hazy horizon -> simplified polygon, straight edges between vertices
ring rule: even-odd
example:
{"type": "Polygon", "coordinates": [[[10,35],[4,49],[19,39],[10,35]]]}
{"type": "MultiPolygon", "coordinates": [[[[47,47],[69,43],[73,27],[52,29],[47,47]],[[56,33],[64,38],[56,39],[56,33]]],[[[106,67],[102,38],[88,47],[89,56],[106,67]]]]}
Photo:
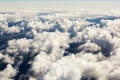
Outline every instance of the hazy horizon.
{"type": "Polygon", "coordinates": [[[23,0],[0,0],[0,2],[117,2],[115,1],[119,2],[119,0],[25,0],[27,1],[23,0]]]}
{"type": "Polygon", "coordinates": [[[43,9],[41,10],[72,10],[87,9],[97,9],[95,8],[100,9],[120,9],[120,5],[119,7],[120,3],[119,2],[115,2],[119,0],[112,1],[114,0],[106,1],[108,0],[103,1],[103,0],[102,1],[92,0],[84,0],[86,1],[81,0],[77,1],[79,0],[72,1],[74,0],[70,0],[62,1],[64,0],[60,1],[50,0],[51,1],[47,0],[45,1],[39,0],[41,1],[37,0],[35,1],[31,0],[25,1],[20,0],[22,1],[11,0],[12,2],[5,0],[6,1],[0,0],[0,10],[12,10],[16,9],[19,10],[24,9],[24,10],[28,9],[32,9],[36,10],[35,9],[39,10],[43,9]]]}

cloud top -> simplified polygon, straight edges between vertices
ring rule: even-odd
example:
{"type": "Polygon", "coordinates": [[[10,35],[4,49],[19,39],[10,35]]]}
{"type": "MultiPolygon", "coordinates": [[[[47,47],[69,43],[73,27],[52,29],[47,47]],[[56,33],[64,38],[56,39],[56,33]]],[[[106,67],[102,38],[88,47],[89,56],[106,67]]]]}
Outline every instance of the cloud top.
{"type": "Polygon", "coordinates": [[[30,12],[32,11],[26,12],[1,12],[0,15],[0,71],[0,79],[3,80],[13,80],[11,79],[19,80],[17,79],[24,80],[79,80],[114,80],[118,80],[120,79],[119,75],[120,71],[119,63],[120,65],[119,59],[120,45],[120,16],[119,11],[112,11],[107,10],[107,11],[96,10],[91,12],[91,11],[82,10],[80,11],[75,11],[77,12],[71,11],[46,11],[30,12]]]}

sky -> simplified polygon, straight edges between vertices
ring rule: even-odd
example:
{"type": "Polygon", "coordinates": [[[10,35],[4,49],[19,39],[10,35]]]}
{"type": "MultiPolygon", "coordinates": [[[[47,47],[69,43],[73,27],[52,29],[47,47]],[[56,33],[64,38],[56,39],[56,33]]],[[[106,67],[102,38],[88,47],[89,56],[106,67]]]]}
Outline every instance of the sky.
{"type": "Polygon", "coordinates": [[[0,11],[3,10],[10,10],[8,9],[13,10],[18,9],[18,10],[33,9],[51,10],[55,9],[53,10],[64,10],[62,9],[67,10],[71,10],[86,9],[90,9],[88,8],[92,9],[96,9],[94,8],[101,9],[106,9],[104,8],[109,9],[114,9],[112,8],[116,9],[120,9],[120,0],[0,0],[0,11]]]}
{"type": "Polygon", "coordinates": [[[84,2],[82,1],[94,2],[94,1],[97,2],[107,2],[105,1],[109,2],[113,1],[112,2],[120,1],[120,0],[0,0],[0,2],[29,2],[33,1],[31,2],[42,1],[44,2],[49,1],[53,1],[57,2],[55,1],[59,2],[63,1],[62,2],[68,1],[77,2],[75,1],[79,2],[78,1],[82,2],[80,1],[84,2]]]}

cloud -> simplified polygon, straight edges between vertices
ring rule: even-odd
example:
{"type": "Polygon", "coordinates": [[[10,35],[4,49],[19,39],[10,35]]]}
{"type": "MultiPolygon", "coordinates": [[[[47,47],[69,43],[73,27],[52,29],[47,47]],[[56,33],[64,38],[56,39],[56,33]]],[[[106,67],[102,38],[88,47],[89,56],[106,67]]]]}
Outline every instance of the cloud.
{"type": "Polygon", "coordinates": [[[17,79],[26,80],[37,80],[35,79],[42,80],[79,80],[77,79],[84,80],[90,79],[99,80],[118,80],[120,79],[119,74],[119,70],[120,70],[119,66],[120,62],[119,63],[120,41],[120,19],[119,14],[116,14],[116,11],[112,11],[112,14],[110,10],[105,11],[97,10],[94,11],[82,10],[80,11],[73,12],[68,11],[64,12],[65,11],[54,12],[56,11],[49,11],[33,12],[29,11],[25,13],[26,12],[14,12],[11,14],[7,12],[3,13],[0,14],[1,15],[0,22],[0,66],[0,79],[3,80],[3,79],[7,80],[14,79],[19,80],[17,79]]]}
{"type": "Polygon", "coordinates": [[[0,73],[1,80],[5,80],[3,79],[9,80],[9,79],[14,77],[16,73],[16,71],[9,63],[6,68],[1,72],[0,73]]]}

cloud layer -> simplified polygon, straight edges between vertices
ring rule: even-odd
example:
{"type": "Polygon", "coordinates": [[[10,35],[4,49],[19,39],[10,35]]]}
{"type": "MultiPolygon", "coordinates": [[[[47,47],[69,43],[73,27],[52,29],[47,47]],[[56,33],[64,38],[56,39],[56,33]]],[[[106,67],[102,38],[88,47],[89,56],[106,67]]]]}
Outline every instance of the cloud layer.
{"type": "Polygon", "coordinates": [[[68,12],[63,11],[61,12],[54,11],[28,12],[1,12],[0,15],[0,75],[0,79],[3,80],[89,80],[119,80],[120,78],[119,76],[120,72],[120,53],[119,55],[120,49],[120,14],[116,11],[104,11],[98,10],[90,12],[91,11],[82,10],[80,11],[72,12],[68,11],[68,12]]]}

